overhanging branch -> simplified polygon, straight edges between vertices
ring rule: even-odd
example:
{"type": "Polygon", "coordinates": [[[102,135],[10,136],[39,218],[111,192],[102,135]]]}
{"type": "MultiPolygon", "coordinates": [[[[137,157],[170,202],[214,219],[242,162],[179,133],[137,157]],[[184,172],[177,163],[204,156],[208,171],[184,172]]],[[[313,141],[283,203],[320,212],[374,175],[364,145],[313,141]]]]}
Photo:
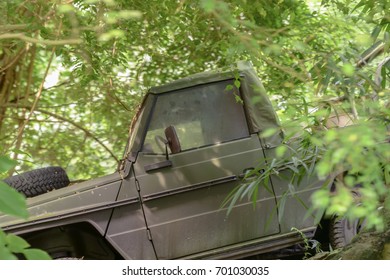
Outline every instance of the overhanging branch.
{"type": "MultiPolygon", "coordinates": [[[[111,156],[113,158],[118,162],[119,162],[118,158],[115,155],[106,145],[91,132],[90,131],[79,124],[70,119],[42,109],[36,108],[35,111],[62,121],[70,124],[80,130],[84,132],[87,137],[89,137],[95,141],[107,151],[111,156]]],[[[28,110],[32,110],[31,106],[25,105],[11,104],[7,104],[2,106],[2,107],[6,107],[23,108],[28,110]]]]}
{"type": "Polygon", "coordinates": [[[76,39],[72,38],[66,39],[53,40],[37,39],[30,37],[27,36],[22,33],[7,33],[3,34],[0,34],[0,40],[9,39],[16,39],[35,44],[47,45],[54,46],[71,45],[83,43],[81,39],[76,39]]]}

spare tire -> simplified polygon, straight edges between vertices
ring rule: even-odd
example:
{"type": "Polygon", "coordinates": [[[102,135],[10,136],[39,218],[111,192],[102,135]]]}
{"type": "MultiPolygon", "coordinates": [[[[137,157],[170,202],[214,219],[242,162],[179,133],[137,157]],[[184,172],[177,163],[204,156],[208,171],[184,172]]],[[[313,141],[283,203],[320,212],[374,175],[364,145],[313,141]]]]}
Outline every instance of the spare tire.
{"type": "Polygon", "coordinates": [[[33,197],[47,192],[55,189],[59,189],[69,185],[70,183],[68,176],[63,168],[54,166],[55,167],[48,167],[34,170],[26,172],[13,176],[4,179],[4,182],[13,187],[17,190],[22,193],[27,197],[33,197]]]}

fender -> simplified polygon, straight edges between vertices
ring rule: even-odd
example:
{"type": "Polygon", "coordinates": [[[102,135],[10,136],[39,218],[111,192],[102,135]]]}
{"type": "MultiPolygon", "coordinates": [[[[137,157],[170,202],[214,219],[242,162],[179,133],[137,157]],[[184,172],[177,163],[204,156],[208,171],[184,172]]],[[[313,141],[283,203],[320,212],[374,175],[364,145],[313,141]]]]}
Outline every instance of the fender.
{"type": "MultiPolygon", "coordinates": [[[[29,218],[25,220],[13,216],[5,215],[0,216],[0,227],[6,231],[16,232],[20,233],[33,230],[32,227],[38,227],[44,223],[63,224],[63,220],[94,212],[101,212],[98,210],[109,209],[115,207],[116,199],[123,181],[119,173],[115,173],[110,175],[79,183],[60,189],[49,192],[45,194],[27,199],[27,208],[29,212],[29,218]]],[[[138,200],[138,198],[131,198],[127,200],[138,200]]],[[[121,201],[121,204],[125,203],[130,201],[121,201]]]]}

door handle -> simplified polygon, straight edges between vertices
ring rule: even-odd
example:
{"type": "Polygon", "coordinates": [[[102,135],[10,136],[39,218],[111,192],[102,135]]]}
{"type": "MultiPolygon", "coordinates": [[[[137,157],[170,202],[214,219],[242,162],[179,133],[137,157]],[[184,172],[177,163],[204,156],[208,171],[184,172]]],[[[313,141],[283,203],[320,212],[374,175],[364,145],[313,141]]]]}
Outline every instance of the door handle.
{"type": "MultiPolygon", "coordinates": [[[[258,175],[254,174],[252,176],[245,178],[247,175],[249,173],[255,170],[255,168],[251,167],[249,168],[245,168],[242,173],[238,175],[238,178],[241,179],[252,179],[256,177],[258,175]]],[[[260,169],[259,172],[261,174],[265,172],[265,170],[264,169],[260,169]]]]}
{"type": "Polygon", "coordinates": [[[164,168],[171,167],[173,166],[172,161],[168,160],[165,161],[148,165],[144,166],[145,172],[148,172],[164,168]]]}

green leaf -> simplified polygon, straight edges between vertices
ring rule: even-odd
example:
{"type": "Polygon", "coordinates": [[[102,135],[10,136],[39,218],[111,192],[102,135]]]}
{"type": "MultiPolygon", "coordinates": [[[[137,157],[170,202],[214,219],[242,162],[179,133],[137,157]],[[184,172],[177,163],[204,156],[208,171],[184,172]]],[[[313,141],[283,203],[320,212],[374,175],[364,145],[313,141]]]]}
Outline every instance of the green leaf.
{"type": "Polygon", "coordinates": [[[114,0],[103,0],[104,3],[108,6],[114,6],[116,3],[116,1],[114,0]]]}
{"type": "Polygon", "coordinates": [[[234,97],[235,95],[235,101],[240,104],[243,104],[243,100],[242,99],[239,95],[235,94],[234,97]]]}
{"type": "Polygon", "coordinates": [[[280,223],[282,222],[285,210],[286,200],[287,202],[288,193],[289,192],[285,191],[280,199],[278,203],[278,210],[279,208],[278,215],[278,219],[280,223]]]}
{"type": "MultiPolygon", "coordinates": [[[[319,224],[323,217],[324,217],[325,213],[325,209],[319,209],[315,211],[314,216],[314,222],[315,224],[319,224]]],[[[308,210],[304,218],[305,221],[308,217],[312,216],[313,218],[313,214],[312,211],[309,210],[309,212],[308,210]]]]}
{"type": "Polygon", "coordinates": [[[280,158],[283,157],[287,150],[287,147],[283,145],[278,147],[277,147],[275,151],[276,157],[280,158]]]}
{"type": "Polygon", "coordinates": [[[99,41],[108,41],[115,38],[121,38],[125,36],[125,32],[121,30],[115,29],[113,29],[108,32],[101,34],[99,38],[99,41]]]}
{"type": "Polygon", "coordinates": [[[360,46],[368,47],[373,44],[373,40],[371,36],[372,35],[366,34],[358,34],[355,39],[357,44],[362,45],[360,46]]]}
{"type": "Polygon", "coordinates": [[[373,30],[371,34],[371,37],[373,38],[374,42],[378,37],[381,31],[381,27],[380,26],[376,26],[373,30]]]}
{"type": "Polygon", "coordinates": [[[320,177],[327,176],[331,171],[332,166],[327,162],[323,161],[320,161],[316,166],[316,168],[317,172],[320,177]]]}
{"type": "Polygon", "coordinates": [[[200,3],[201,7],[208,13],[213,12],[216,7],[216,1],[214,0],[201,0],[200,3]]]}
{"type": "Polygon", "coordinates": [[[59,13],[60,13],[64,14],[69,12],[73,12],[75,9],[72,5],[68,4],[61,4],[63,5],[59,5],[57,9],[59,13]]]}
{"type": "Polygon", "coordinates": [[[30,244],[27,242],[22,238],[13,234],[9,234],[6,236],[6,240],[9,248],[11,252],[16,253],[22,253],[24,249],[30,247],[30,244]]]}
{"type": "Polygon", "coordinates": [[[352,77],[354,75],[355,71],[355,69],[353,65],[348,63],[342,66],[342,70],[345,75],[349,77],[352,77]]]}
{"type": "Polygon", "coordinates": [[[7,247],[0,246],[0,260],[17,260],[16,256],[11,253],[8,249],[7,247]]]}
{"type": "Polygon", "coordinates": [[[123,10],[118,13],[118,16],[123,19],[141,19],[142,17],[142,12],[141,12],[137,10],[123,10]]]}
{"type": "Polygon", "coordinates": [[[247,185],[245,184],[241,185],[239,185],[229,193],[228,197],[225,199],[222,205],[227,205],[227,203],[229,203],[226,216],[227,215],[228,216],[232,210],[239,198],[242,192],[246,190],[247,185]]]}
{"type": "Polygon", "coordinates": [[[2,212],[6,214],[13,215],[22,218],[27,218],[28,214],[25,197],[20,193],[13,188],[4,183],[5,182],[0,181],[0,212],[2,212]]]}
{"type": "Polygon", "coordinates": [[[45,252],[39,249],[25,249],[23,252],[23,253],[28,260],[51,260],[52,258],[45,252]]]}
{"type": "Polygon", "coordinates": [[[13,160],[6,156],[0,156],[0,173],[3,173],[7,171],[15,166],[16,166],[17,162],[13,160]]]}
{"type": "Polygon", "coordinates": [[[330,195],[328,190],[326,189],[321,189],[313,193],[312,197],[313,207],[316,209],[320,209],[320,210],[324,209],[328,207],[330,203],[330,195]]]}
{"type": "Polygon", "coordinates": [[[255,208],[257,201],[259,188],[260,187],[256,186],[253,191],[252,194],[252,203],[254,208],[255,208]]]}
{"type": "Polygon", "coordinates": [[[334,164],[340,162],[344,159],[348,152],[346,149],[338,149],[334,151],[332,155],[332,163],[334,164]]]}
{"type": "Polygon", "coordinates": [[[264,131],[260,133],[262,134],[260,136],[264,138],[270,137],[274,135],[278,132],[278,129],[274,128],[269,128],[264,131]]]}
{"type": "Polygon", "coordinates": [[[0,229],[0,248],[6,245],[6,239],[7,235],[0,229]]]}
{"type": "MultiPolygon", "coordinates": [[[[384,90],[386,88],[387,74],[387,69],[386,67],[382,67],[381,72],[382,80],[381,85],[384,90]]],[[[389,61],[388,64],[390,65],[389,61]]]]}
{"type": "Polygon", "coordinates": [[[294,184],[291,182],[289,182],[288,185],[289,192],[292,194],[295,194],[296,192],[296,190],[294,184]]]}
{"type": "Polygon", "coordinates": [[[390,184],[390,167],[388,164],[386,167],[385,165],[384,174],[385,182],[386,184],[390,184]]]}
{"type": "Polygon", "coordinates": [[[237,78],[234,82],[234,84],[236,88],[240,88],[241,84],[241,83],[237,78]]]}
{"type": "Polygon", "coordinates": [[[233,89],[233,85],[229,84],[228,84],[225,89],[227,91],[229,91],[233,89]]]}

